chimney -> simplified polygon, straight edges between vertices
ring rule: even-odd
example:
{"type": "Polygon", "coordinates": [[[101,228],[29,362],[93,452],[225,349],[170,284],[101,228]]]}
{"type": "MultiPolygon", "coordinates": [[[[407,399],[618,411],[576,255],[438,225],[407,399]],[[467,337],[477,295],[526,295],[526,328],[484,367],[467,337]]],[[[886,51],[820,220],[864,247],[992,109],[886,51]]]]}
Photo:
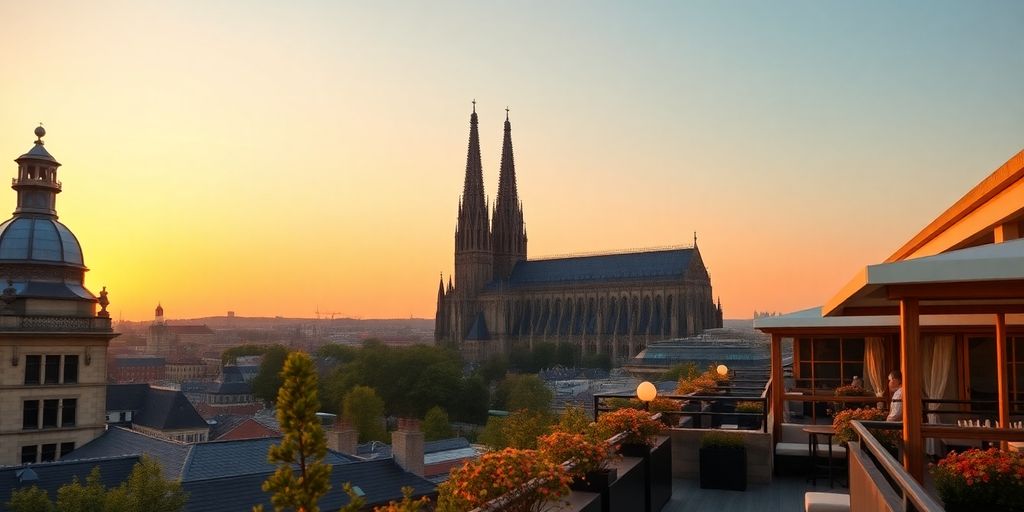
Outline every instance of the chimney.
{"type": "Polygon", "coordinates": [[[339,418],[339,419],[326,433],[328,448],[341,453],[351,455],[355,455],[357,451],[358,433],[354,427],[348,422],[339,418]]]}
{"type": "Polygon", "coordinates": [[[395,461],[405,470],[419,476],[424,476],[424,436],[420,428],[420,422],[415,419],[398,418],[398,429],[392,433],[392,450],[395,461]]]}

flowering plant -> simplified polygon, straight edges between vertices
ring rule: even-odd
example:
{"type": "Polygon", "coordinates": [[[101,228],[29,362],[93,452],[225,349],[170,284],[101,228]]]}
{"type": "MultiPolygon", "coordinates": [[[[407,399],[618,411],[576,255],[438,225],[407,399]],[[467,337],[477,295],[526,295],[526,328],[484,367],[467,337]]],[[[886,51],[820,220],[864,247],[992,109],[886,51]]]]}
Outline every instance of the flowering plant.
{"type": "MultiPolygon", "coordinates": [[[[861,386],[847,385],[836,387],[834,393],[835,396],[850,397],[871,397],[875,395],[861,386]]],[[[844,402],[833,402],[833,410],[837,412],[847,409],[850,406],[844,402]]]]}
{"type": "Polygon", "coordinates": [[[662,424],[656,420],[651,419],[649,412],[632,409],[620,409],[601,415],[597,421],[601,430],[612,435],[622,432],[627,434],[622,443],[627,444],[643,444],[653,446],[653,438],[661,432],[662,424]]]}
{"type": "Polygon", "coordinates": [[[542,457],[536,450],[523,450],[507,448],[503,450],[485,453],[479,458],[451,471],[449,479],[438,487],[438,510],[455,512],[471,510],[502,496],[509,500],[501,510],[517,512],[537,512],[546,506],[547,501],[561,498],[569,493],[570,474],[559,464],[542,457]]]}
{"type": "Polygon", "coordinates": [[[834,396],[875,396],[870,391],[860,386],[849,385],[846,385],[835,388],[834,396]]]}
{"type": "Polygon", "coordinates": [[[1024,456],[1017,452],[1002,451],[995,448],[985,450],[971,449],[961,453],[952,452],[931,469],[935,484],[947,512],[974,510],[1024,511],[1024,456]]]}
{"type": "Polygon", "coordinates": [[[607,443],[591,435],[556,431],[552,433],[538,438],[538,447],[540,451],[549,461],[558,464],[568,461],[572,463],[571,475],[575,477],[583,476],[589,472],[604,469],[610,458],[610,448],[607,443]]]}
{"type": "MultiPolygon", "coordinates": [[[[859,409],[848,409],[837,412],[833,418],[833,428],[836,433],[834,437],[841,446],[846,446],[848,442],[858,438],[850,422],[855,420],[868,421],[884,421],[887,415],[884,411],[874,408],[861,408],[859,409]]],[[[870,429],[871,434],[883,445],[894,449],[901,438],[901,431],[897,430],[870,429]]]]}
{"type": "Polygon", "coordinates": [[[705,393],[716,389],[718,384],[718,380],[716,380],[717,373],[709,371],[700,375],[692,377],[685,376],[680,378],[677,385],[676,394],[705,393]]]}

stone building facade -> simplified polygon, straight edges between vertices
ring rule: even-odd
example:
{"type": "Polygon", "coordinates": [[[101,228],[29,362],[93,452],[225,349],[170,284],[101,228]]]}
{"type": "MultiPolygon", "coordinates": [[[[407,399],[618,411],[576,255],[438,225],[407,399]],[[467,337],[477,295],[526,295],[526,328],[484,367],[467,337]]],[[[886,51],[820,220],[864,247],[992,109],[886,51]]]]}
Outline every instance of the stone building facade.
{"type": "Polygon", "coordinates": [[[62,187],[56,176],[59,164],[45,148],[42,139],[46,132],[40,126],[36,131],[37,140],[30,151],[16,159],[18,170],[12,186],[17,192],[17,207],[12,218],[0,225],[0,275],[7,280],[0,295],[0,364],[4,365],[0,378],[0,466],[56,460],[104,433],[107,368],[106,348],[115,335],[111,328],[105,289],[98,298],[84,287],[85,266],[80,245],[71,231],[56,219],[55,199],[62,187]]]}
{"type": "Polygon", "coordinates": [[[464,187],[459,206],[455,237],[455,280],[439,284],[434,338],[439,342],[456,344],[467,358],[479,360],[493,354],[507,353],[514,344],[531,344],[540,340],[578,344],[584,354],[606,354],[619,363],[641,351],[649,341],[697,334],[722,325],[722,306],[713,302],[710,278],[694,238],[694,246],[536,260],[527,259],[527,238],[522,206],[517,190],[510,121],[506,115],[497,197],[492,210],[484,193],[476,108],[470,118],[470,132],[464,187]]]}

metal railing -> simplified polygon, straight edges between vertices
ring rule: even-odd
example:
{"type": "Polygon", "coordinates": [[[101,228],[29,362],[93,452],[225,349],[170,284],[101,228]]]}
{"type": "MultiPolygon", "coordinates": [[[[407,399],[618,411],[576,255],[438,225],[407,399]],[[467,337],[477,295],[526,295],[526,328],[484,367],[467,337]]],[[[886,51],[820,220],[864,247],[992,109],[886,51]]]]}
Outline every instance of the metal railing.
{"type": "MultiPolygon", "coordinates": [[[[762,380],[751,380],[746,382],[764,383],[762,386],[720,386],[715,390],[724,394],[718,394],[658,395],[658,399],[668,399],[680,403],[680,411],[658,411],[663,417],[680,419],[669,424],[674,428],[704,428],[721,429],[722,425],[741,425],[740,418],[750,418],[758,420],[760,426],[753,429],[768,433],[768,420],[771,402],[770,398],[772,383],[770,379],[766,382],[762,380]],[[736,412],[735,407],[738,402],[755,402],[761,404],[761,412],[736,412]],[[690,426],[682,425],[682,418],[691,418],[690,426]],[[709,418],[709,425],[705,428],[702,418],[709,418]],[[696,406],[696,410],[684,410],[689,406],[696,406]],[[726,423],[722,420],[735,420],[737,423],[726,423]],[[732,394],[737,391],[741,394],[732,394]]],[[[636,399],[635,395],[623,393],[594,394],[594,416],[595,422],[601,413],[617,409],[602,402],[607,399],[636,399]]],[[[744,382],[733,380],[729,384],[744,382]]]]}

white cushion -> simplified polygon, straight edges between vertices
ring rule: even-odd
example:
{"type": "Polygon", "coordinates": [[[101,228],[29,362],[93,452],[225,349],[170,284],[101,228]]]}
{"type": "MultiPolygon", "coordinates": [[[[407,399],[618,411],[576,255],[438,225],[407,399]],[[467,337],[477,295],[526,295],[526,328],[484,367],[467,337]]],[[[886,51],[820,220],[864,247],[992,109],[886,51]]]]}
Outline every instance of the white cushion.
{"type": "Polygon", "coordinates": [[[804,512],[848,512],[850,509],[850,496],[846,494],[815,492],[805,492],[804,512]]]}

